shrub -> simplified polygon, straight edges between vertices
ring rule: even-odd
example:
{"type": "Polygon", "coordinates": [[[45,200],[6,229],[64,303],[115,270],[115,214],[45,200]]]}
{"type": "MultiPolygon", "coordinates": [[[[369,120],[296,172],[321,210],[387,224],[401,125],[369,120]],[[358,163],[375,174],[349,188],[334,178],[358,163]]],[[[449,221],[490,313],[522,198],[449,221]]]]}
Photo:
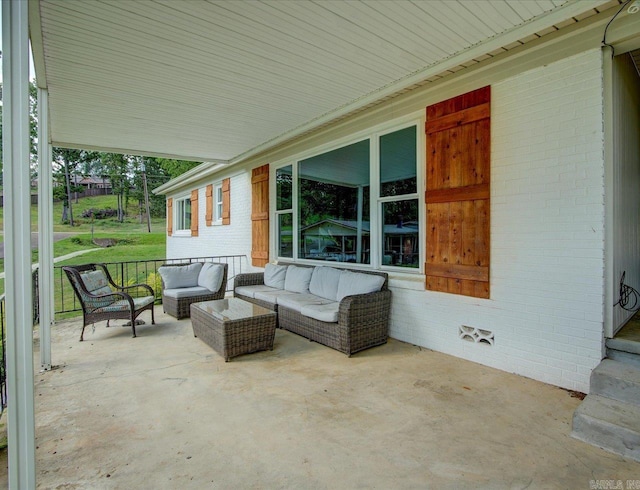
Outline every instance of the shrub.
{"type": "Polygon", "coordinates": [[[100,220],[110,218],[117,217],[117,210],[109,208],[101,209],[95,209],[91,208],[84,211],[81,216],[84,218],[92,218],[100,220]]]}

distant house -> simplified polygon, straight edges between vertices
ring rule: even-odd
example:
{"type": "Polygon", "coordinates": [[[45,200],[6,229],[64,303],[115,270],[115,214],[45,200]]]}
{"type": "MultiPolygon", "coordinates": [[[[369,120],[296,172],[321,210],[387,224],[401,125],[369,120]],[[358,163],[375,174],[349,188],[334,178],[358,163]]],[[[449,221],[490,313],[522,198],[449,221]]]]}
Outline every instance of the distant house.
{"type": "Polygon", "coordinates": [[[87,190],[94,189],[111,189],[112,187],[110,179],[101,177],[91,176],[80,176],[74,175],[71,177],[72,183],[83,187],[87,190]]]}

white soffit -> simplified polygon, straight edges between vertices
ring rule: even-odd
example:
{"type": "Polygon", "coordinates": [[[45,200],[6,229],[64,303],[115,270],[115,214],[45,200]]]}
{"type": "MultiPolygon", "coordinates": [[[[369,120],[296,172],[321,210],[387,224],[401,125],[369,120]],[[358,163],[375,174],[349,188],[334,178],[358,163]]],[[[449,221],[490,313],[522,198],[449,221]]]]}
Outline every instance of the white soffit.
{"type": "Polygon", "coordinates": [[[315,126],[343,113],[407,88],[429,70],[458,54],[485,45],[488,53],[508,44],[519,44],[556,30],[558,25],[597,13],[596,7],[616,5],[617,1],[579,0],[463,0],[442,2],[429,0],[323,1],[269,1],[139,0],[133,1],[59,0],[30,0],[30,27],[39,86],[48,88],[52,145],[179,157],[192,160],[230,161],[315,126]]]}

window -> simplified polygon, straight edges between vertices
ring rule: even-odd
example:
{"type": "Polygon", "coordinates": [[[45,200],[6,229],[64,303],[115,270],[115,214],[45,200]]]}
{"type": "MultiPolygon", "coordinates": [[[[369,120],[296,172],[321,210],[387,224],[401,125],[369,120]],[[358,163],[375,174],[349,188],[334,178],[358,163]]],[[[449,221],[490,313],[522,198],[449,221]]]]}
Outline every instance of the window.
{"type": "Polygon", "coordinates": [[[176,198],[173,205],[174,211],[174,224],[175,226],[174,233],[179,235],[181,231],[184,232],[188,231],[190,236],[191,232],[192,218],[191,211],[192,207],[190,197],[176,198]]]}
{"type": "Polygon", "coordinates": [[[207,226],[218,225],[230,225],[230,179],[228,178],[216,184],[209,184],[206,188],[206,210],[205,217],[207,226]]]}
{"type": "Polygon", "coordinates": [[[279,257],[289,258],[293,258],[293,192],[292,165],[276,169],[276,202],[277,228],[278,232],[277,239],[277,252],[279,257]]]}
{"type": "Polygon", "coordinates": [[[214,216],[214,220],[215,224],[222,224],[223,204],[223,196],[222,183],[214,185],[214,198],[215,196],[214,207],[215,211],[214,216]]]}
{"type": "Polygon", "coordinates": [[[275,171],[275,210],[276,252],[278,257],[319,261],[365,264],[375,267],[397,267],[420,269],[420,202],[418,198],[418,124],[414,122],[410,126],[383,133],[373,133],[367,138],[278,167],[275,171]]]}
{"type": "Polygon", "coordinates": [[[412,268],[419,268],[419,204],[417,192],[417,126],[412,126],[407,128],[380,136],[379,141],[379,151],[380,199],[382,210],[382,264],[396,266],[412,268]]]}
{"type": "Polygon", "coordinates": [[[342,262],[370,263],[369,175],[370,155],[370,140],[364,140],[299,162],[298,167],[298,184],[299,194],[298,217],[299,243],[298,258],[342,262]]]}

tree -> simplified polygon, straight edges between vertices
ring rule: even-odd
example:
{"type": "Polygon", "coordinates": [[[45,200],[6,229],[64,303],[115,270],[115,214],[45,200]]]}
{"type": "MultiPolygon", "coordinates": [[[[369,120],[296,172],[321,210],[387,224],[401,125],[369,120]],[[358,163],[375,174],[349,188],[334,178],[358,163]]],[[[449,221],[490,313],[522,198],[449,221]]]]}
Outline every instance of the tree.
{"type": "Polygon", "coordinates": [[[101,158],[103,165],[111,182],[113,194],[117,196],[118,221],[123,223],[125,214],[126,203],[128,199],[130,191],[130,183],[129,179],[130,171],[130,157],[126,155],[111,153],[103,153],[101,158]]]}
{"type": "Polygon", "coordinates": [[[89,153],[83,150],[56,148],[52,148],[54,167],[54,179],[63,185],[64,192],[58,191],[54,191],[54,197],[62,198],[63,202],[63,207],[62,222],[69,221],[70,226],[74,226],[74,222],[72,208],[72,192],[77,190],[76,182],[72,182],[71,177],[76,167],[83,161],[88,158],[89,153]]]}
{"type": "Polygon", "coordinates": [[[202,162],[197,162],[181,160],[176,160],[160,158],[155,159],[168,175],[173,179],[199,165],[202,162]]]}

